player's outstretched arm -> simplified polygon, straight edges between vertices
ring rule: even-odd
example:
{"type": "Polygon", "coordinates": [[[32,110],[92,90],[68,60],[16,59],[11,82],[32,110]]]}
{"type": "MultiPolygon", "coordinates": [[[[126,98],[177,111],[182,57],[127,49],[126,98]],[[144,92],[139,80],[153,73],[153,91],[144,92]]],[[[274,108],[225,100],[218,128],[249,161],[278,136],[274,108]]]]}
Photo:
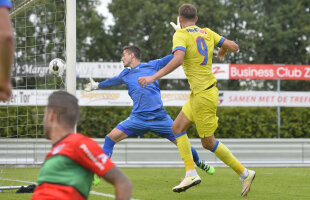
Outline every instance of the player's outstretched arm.
{"type": "Polygon", "coordinates": [[[152,76],[144,77],[140,77],[138,80],[139,83],[141,87],[146,88],[148,84],[154,82],[164,76],[170,73],[182,64],[184,59],[185,53],[184,51],[179,50],[174,53],[174,57],[172,59],[166,66],[161,69],[156,73],[152,76]]]}
{"type": "Polygon", "coordinates": [[[235,52],[239,50],[239,46],[233,41],[226,39],[223,43],[217,55],[218,58],[222,61],[224,61],[224,58],[227,54],[228,50],[233,51],[231,52],[235,52]]]}
{"type": "Polygon", "coordinates": [[[90,81],[85,88],[84,91],[89,92],[93,90],[98,89],[98,87],[99,83],[94,81],[91,76],[89,79],[90,81]]]}
{"type": "Polygon", "coordinates": [[[132,184],[125,174],[118,168],[116,166],[112,168],[107,172],[107,173],[103,175],[103,179],[110,183],[114,185],[115,189],[115,199],[118,200],[129,200],[131,196],[132,190],[132,184]]]}
{"type": "Polygon", "coordinates": [[[103,81],[99,83],[100,82],[95,82],[90,76],[90,83],[88,83],[85,89],[83,90],[87,92],[100,88],[105,88],[122,84],[125,83],[122,80],[122,75],[123,71],[119,76],[116,76],[109,79],[103,81]]]}

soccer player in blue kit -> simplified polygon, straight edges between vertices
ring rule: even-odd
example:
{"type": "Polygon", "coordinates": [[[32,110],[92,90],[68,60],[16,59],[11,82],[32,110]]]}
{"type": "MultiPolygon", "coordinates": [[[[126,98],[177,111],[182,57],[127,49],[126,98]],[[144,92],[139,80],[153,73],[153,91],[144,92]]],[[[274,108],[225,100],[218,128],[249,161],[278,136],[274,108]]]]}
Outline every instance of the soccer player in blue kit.
{"type": "MultiPolygon", "coordinates": [[[[168,115],[163,107],[163,103],[161,99],[161,95],[158,81],[149,84],[147,88],[142,88],[138,82],[139,77],[149,76],[154,74],[167,64],[168,64],[173,57],[172,54],[160,59],[152,60],[147,63],[140,63],[141,54],[140,49],[136,46],[132,45],[123,47],[123,54],[121,59],[125,68],[119,75],[99,83],[90,78],[90,82],[84,90],[88,92],[95,89],[109,87],[122,84],[126,84],[129,95],[133,101],[133,108],[129,117],[117,125],[105,138],[103,149],[106,154],[110,157],[112,156],[114,145],[118,142],[132,135],[142,135],[149,131],[153,132],[159,136],[166,138],[175,144],[177,144],[176,138],[171,129],[173,121],[169,115],[168,115]]],[[[191,147],[193,158],[197,166],[212,175],[215,170],[213,166],[209,165],[204,161],[201,161],[195,148],[191,147]]]]}

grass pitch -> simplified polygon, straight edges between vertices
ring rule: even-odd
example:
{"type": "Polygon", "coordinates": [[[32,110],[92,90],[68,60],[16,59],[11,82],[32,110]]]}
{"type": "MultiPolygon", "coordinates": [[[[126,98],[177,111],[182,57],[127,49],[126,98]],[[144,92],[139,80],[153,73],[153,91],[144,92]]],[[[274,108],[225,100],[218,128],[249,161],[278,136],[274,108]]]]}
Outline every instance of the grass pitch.
{"type": "MultiPolygon", "coordinates": [[[[197,168],[197,170],[202,179],[201,184],[189,189],[185,192],[181,193],[175,193],[171,191],[172,187],[178,184],[182,179],[185,173],[183,168],[123,168],[122,170],[131,180],[133,184],[133,189],[132,198],[142,200],[183,200],[187,199],[194,200],[204,200],[213,199],[226,200],[242,199],[265,200],[303,200],[310,199],[310,167],[308,168],[250,168],[255,170],[257,174],[250,191],[247,197],[243,198],[240,196],[241,192],[241,187],[239,178],[230,168],[216,168],[215,175],[209,175],[197,168]]],[[[1,169],[0,174],[0,186],[7,185],[27,185],[27,182],[35,182],[39,169],[1,169]],[[17,181],[26,181],[24,183],[17,181]],[[3,179],[11,179],[9,181],[3,179]]],[[[102,181],[99,185],[91,189],[100,194],[91,194],[89,197],[90,200],[95,200],[104,199],[108,200],[113,198],[108,196],[114,194],[114,190],[112,186],[102,181]]],[[[0,193],[0,199],[13,200],[19,200],[30,199],[32,194],[17,194],[12,191],[5,191],[0,193]]]]}

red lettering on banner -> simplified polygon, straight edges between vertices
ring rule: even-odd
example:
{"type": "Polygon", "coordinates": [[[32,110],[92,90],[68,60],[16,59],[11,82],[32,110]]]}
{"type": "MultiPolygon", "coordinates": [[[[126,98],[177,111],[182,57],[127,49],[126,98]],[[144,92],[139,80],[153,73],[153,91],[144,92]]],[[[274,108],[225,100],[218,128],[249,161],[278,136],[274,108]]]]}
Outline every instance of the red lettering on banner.
{"type": "Polygon", "coordinates": [[[278,96],[278,100],[277,98],[278,103],[286,103],[287,101],[287,96],[278,96]]]}
{"type": "Polygon", "coordinates": [[[297,103],[298,101],[298,97],[295,96],[293,99],[293,102],[297,103]]]}
{"type": "Polygon", "coordinates": [[[309,96],[291,96],[290,99],[291,102],[298,103],[305,103],[309,102],[310,104],[310,98],[307,97],[309,96]]]}
{"type": "Polygon", "coordinates": [[[257,101],[262,102],[266,102],[267,103],[275,101],[274,100],[274,96],[259,96],[259,100],[257,101]]]}
{"type": "Polygon", "coordinates": [[[229,102],[256,102],[256,96],[230,96],[229,98],[229,102]]]}
{"type": "Polygon", "coordinates": [[[309,78],[310,80],[310,67],[305,67],[305,72],[306,70],[305,74],[305,78],[309,78]]]}

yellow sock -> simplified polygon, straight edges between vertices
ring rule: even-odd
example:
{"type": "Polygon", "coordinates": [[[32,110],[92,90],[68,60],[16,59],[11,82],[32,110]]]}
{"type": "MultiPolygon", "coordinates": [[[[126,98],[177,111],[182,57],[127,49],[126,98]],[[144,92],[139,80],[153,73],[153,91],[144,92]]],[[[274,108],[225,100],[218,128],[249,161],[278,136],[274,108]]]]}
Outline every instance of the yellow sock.
{"type": "Polygon", "coordinates": [[[216,156],[220,159],[227,165],[230,167],[239,175],[244,171],[245,167],[240,163],[226,146],[220,142],[219,142],[217,147],[215,151],[214,152],[216,156]]]}
{"type": "Polygon", "coordinates": [[[177,142],[177,146],[181,157],[184,162],[185,167],[186,171],[192,170],[195,169],[195,165],[194,163],[192,154],[191,149],[191,145],[188,138],[187,133],[176,138],[177,142]]]}

